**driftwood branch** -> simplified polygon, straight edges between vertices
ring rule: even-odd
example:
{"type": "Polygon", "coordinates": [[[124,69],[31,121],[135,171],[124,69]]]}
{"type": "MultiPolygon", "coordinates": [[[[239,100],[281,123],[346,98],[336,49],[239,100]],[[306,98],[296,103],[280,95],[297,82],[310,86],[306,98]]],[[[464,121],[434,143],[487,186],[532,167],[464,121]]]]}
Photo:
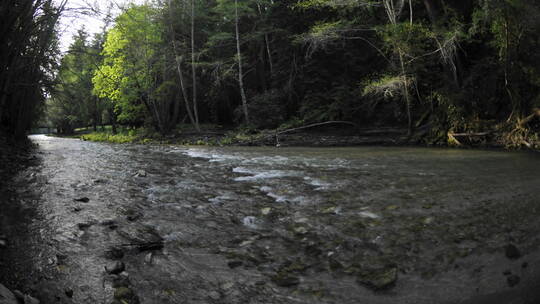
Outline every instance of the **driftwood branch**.
{"type": "Polygon", "coordinates": [[[540,117],[540,110],[539,108],[535,108],[537,109],[534,109],[532,114],[523,119],[519,121],[519,126],[522,127],[523,127],[535,118],[538,117],[540,117]]]}
{"type": "Polygon", "coordinates": [[[350,125],[356,127],[358,127],[358,125],[352,122],[348,121],[325,121],[327,122],[316,123],[303,126],[295,128],[288,129],[278,132],[275,133],[276,146],[280,145],[278,136],[281,134],[287,133],[310,128],[315,127],[326,125],[335,124],[345,124],[350,125]]]}
{"type": "Polygon", "coordinates": [[[328,122],[316,123],[300,127],[284,130],[276,133],[276,135],[300,130],[310,128],[324,125],[335,124],[346,124],[358,127],[358,125],[352,122],[348,121],[326,121],[328,122]]]}

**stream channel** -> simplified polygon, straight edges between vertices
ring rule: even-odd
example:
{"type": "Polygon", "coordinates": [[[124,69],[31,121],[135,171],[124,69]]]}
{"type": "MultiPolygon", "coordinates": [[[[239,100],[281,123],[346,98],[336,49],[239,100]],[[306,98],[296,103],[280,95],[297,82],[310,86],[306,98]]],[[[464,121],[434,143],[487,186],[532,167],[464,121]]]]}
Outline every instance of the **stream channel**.
{"type": "Polygon", "coordinates": [[[0,282],[11,288],[31,294],[43,303],[164,303],[444,303],[540,303],[540,157],[537,153],[394,147],[302,148],[246,147],[201,147],[105,144],[36,135],[29,138],[38,145],[29,165],[0,189],[0,235],[7,239],[7,246],[0,248],[0,282]]]}

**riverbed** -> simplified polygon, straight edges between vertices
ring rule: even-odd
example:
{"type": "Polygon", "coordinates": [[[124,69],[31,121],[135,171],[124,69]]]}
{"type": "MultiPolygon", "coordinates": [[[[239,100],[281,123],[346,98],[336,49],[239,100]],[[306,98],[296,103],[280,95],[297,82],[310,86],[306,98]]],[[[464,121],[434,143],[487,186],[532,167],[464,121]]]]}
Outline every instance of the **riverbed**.
{"type": "Polygon", "coordinates": [[[30,138],[38,144],[32,163],[2,188],[0,235],[7,239],[7,246],[0,248],[0,282],[33,295],[45,303],[110,303],[114,301],[134,303],[537,303],[540,299],[540,197],[540,156],[534,153],[497,151],[388,147],[308,148],[240,147],[202,147],[106,144],[37,135],[30,138]]]}

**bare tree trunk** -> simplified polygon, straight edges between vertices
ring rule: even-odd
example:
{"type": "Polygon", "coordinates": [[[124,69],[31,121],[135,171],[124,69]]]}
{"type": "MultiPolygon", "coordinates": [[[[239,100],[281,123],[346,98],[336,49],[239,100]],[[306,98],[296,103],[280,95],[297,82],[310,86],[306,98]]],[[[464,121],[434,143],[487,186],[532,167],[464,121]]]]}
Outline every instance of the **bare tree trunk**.
{"type": "Polygon", "coordinates": [[[192,60],[191,64],[192,68],[192,92],[193,112],[197,131],[200,131],[199,125],[199,121],[197,101],[197,83],[196,79],[195,52],[195,0],[191,0],[191,54],[192,60]]]}
{"type": "Polygon", "coordinates": [[[175,38],[176,35],[174,29],[172,22],[173,18],[172,9],[172,1],[168,0],[170,15],[170,29],[172,36],[172,41],[173,49],[177,70],[179,76],[182,95],[185,105],[187,114],[193,126],[197,129],[195,130],[200,131],[199,126],[194,117],[188,99],[185,87],[182,68],[182,63],[180,58],[177,54],[177,46],[175,38]]]}
{"type": "Polygon", "coordinates": [[[268,58],[270,70],[270,76],[273,77],[273,63],[272,56],[269,39],[267,33],[265,33],[265,39],[266,47],[268,58]]]}
{"type": "Polygon", "coordinates": [[[409,137],[412,133],[412,125],[411,104],[410,95],[408,85],[409,85],[408,80],[406,73],[403,55],[403,53],[400,48],[399,50],[398,48],[401,69],[401,73],[403,90],[403,94],[405,98],[406,104],[407,115],[408,123],[408,135],[409,137]]]}
{"type": "Polygon", "coordinates": [[[247,104],[247,100],[244,88],[243,78],[243,74],[241,56],[240,40],[239,29],[239,25],[238,4],[238,0],[235,0],[235,23],[236,39],[237,51],[238,63],[238,67],[239,73],[238,78],[240,90],[242,101],[242,105],[246,124],[249,124],[249,118],[247,104]]]}

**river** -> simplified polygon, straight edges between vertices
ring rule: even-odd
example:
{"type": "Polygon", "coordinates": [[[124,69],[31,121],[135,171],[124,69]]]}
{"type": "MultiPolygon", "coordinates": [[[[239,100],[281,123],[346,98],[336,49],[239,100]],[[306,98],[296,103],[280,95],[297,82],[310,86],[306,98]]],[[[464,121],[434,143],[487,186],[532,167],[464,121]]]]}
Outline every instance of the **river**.
{"type": "Polygon", "coordinates": [[[1,189],[0,218],[8,246],[0,249],[0,281],[34,295],[45,303],[209,303],[538,303],[540,282],[540,156],[534,153],[393,147],[315,148],[231,147],[201,147],[105,144],[35,135],[30,139],[38,145],[31,164],[1,189]]]}

